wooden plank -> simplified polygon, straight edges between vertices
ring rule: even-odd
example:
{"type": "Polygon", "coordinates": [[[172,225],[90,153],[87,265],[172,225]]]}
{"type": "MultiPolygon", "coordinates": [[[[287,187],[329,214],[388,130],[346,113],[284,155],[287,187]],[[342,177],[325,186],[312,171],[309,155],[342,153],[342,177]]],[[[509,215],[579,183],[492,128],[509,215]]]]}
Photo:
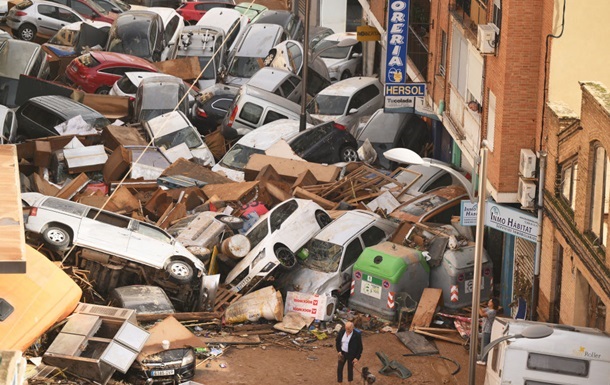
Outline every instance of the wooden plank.
{"type": "Polygon", "coordinates": [[[137,314],[136,317],[139,322],[152,322],[160,319],[164,319],[170,316],[174,317],[177,321],[210,321],[215,319],[219,319],[222,317],[222,313],[213,312],[184,312],[180,313],[172,313],[150,314],[137,314]]]}
{"type": "Polygon", "coordinates": [[[2,231],[0,234],[0,274],[5,273],[26,273],[25,239],[23,228],[23,215],[20,190],[19,165],[17,157],[17,148],[13,145],[4,145],[0,147],[0,183],[2,187],[0,190],[0,210],[2,210],[2,231]]]}
{"type": "Polygon", "coordinates": [[[426,327],[430,326],[438,305],[439,305],[442,297],[442,289],[434,288],[425,288],[420,300],[418,306],[411,324],[410,330],[414,330],[417,327],[426,327]]]}
{"type": "Polygon", "coordinates": [[[300,187],[296,187],[293,193],[294,196],[298,198],[310,199],[311,200],[318,204],[325,209],[329,210],[334,208],[336,206],[335,202],[330,201],[319,196],[304,189],[300,187]]]}
{"type": "Polygon", "coordinates": [[[261,343],[260,337],[257,335],[253,335],[249,336],[224,336],[204,337],[200,337],[200,340],[206,344],[213,344],[236,345],[256,345],[261,343]]]}
{"type": "Polygon", "coordinates": [[[63,186],[59,192],[55,196],[59,198],[67,199],[69,200],[81,190],[89,183],[89,179],[85,173],[81,173],[71,181],[63,186]]]}
{"type": "Polygon", "coordinates": [[[405,331],[401,332],[398,332],[394,335],[410,350],[415,354],[422,355],[434,354],[438,354],[439,352],[435,345],[427,340],[424,336],[418,334],[412,331],[405,331]]]}
{"type": "Polygon", "coordinates": [[[420,328],[415,328],[414,332],[419,334],[448,342],[461,345],[466,345],[467,341],[460,338],[454,338],[428,332],[418,329],[420,328]]]}
{"type": "Polygon", "coordinates": [[[315,176],[316,180],[324,183],[336,181],[341,169],[335,166],[327,166],[315,163],[286,159],[258,154],[253,154],[244,169],[245,177],[246,181],[254,180],[260,171],[267,165],[271,164],[281,177],[293,183],[297,179],[300,174],[308,170],[315,176]]]}

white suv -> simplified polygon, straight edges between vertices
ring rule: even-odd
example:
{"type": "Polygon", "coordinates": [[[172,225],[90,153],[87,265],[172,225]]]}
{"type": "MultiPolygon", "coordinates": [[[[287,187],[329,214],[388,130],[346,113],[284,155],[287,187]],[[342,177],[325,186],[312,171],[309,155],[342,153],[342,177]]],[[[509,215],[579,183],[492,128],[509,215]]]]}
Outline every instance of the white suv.
{"type": "Polygon", "coordinates": [[[22,193],[22,200],[29,205],[29,212],[25,216],[24,222],[26,231],[41,235],[43,241],[51,248],[57,250],[67,250],[72,244],[112,255],[158,269],[165,269],[173,281],[182,284],[201,281],[201,277],[205,274],[205,266],[181,244],[163,230],[153,225],[124,216],[64,199],[46,196],[38,193],[22,193]]]}

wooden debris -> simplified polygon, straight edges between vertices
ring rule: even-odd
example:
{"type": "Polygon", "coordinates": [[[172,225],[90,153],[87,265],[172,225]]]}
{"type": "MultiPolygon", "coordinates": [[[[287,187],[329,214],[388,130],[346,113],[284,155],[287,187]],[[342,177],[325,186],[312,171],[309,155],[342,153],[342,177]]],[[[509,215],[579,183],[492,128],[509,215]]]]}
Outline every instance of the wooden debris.
{"type": "Polygon", "coordinates": [[[415,327],[413,332],[423,335],[448,342],[457,344],[462,345],[466,345],[467,341],[461,338],[457,330],[449,329],[433,328],[419,327],[415,327]],[[459,336],[447,336],[447,334],[455,334],[456,332],[459,336]]]}
{"type": "Polygon", "coordinates": [[[293,192],[294,196],[298,198],[309,199],[320,205],[323,208],[329,210],[334,208],[337,204],[334,202],[321,197],[300,187],[296,187],[293,192]]]}
{"type": "Polygon", "coordinates": [[[183,312],[181,313],[171,313],[149,314],[137,314],[137,320],[140,322],[152,322],[172,316],[179,321],[211,321],[215,319],[219,319],[222,317],[222,313],[212,312],[183,312]]]}
{"type": "Polygon", "coordinates": [[[216,312],[217,311],[224,307],[227,307],[239,299],[242,295],[226,289],[220,286],[217,290],[216,298],[213,310],[216,312]]]}
{"type": "Polygon", "coordinates": [[[437,306],[441,305],[442,295],[442,289],[434,288],[425,288],[422,295],[413,319],[411,325],[410,330],[413,330],[417,327],[428,327],[431,323],[436,311],[437,306]]]}
{"type": "Polygon", "coordinates": [[[230,336],[222,336],[204,337],[200,337],[200,340],[206,344],[213,344],[236,345],[257,345],[261,343],[260,337],[258,335],[238,336],[232,335],[230,336]]]}

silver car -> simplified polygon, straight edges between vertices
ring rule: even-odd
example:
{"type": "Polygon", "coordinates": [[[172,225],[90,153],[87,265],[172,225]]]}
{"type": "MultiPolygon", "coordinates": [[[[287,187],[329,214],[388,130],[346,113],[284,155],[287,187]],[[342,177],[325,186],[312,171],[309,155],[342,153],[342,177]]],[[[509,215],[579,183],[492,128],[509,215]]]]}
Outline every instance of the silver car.
{"type": "Polygon", "coordinates": [[[165,269],[172,280],[178,283],[188,283],[200,281],[205,272],[205,266],[183,246],[167,233],[156,226],[121,215],[67,200],[43,195],[38,193],[22,193],[22,199],[30,208],[24,219],[25,230],[40,235],[44,243],[54,250],[65,250],[74,245],[94,250],[158,269],[165,269]]]}
{"type": "Polygon", "coordinates": [[[356,33],[351,32],[339,33],[328,36],[318,42],[313,51],[314,57],[319,56],[327,66],[332,82],[342,80],[362,73],[362,43],[356,40],[356,33]]]}
{"type": "Polygon", "coordinates": [[[50,37],[54,35],[63,27],[69,24],[80,21],[84,21],[85,19],[69,7],[59,4],[51,2],[35,0],[27,0],[12,7],[8,14],[6,22],[7,26],[11,28],[14,36],[22,40],[31,41],[38,35],[46,37],[50,37]]]}

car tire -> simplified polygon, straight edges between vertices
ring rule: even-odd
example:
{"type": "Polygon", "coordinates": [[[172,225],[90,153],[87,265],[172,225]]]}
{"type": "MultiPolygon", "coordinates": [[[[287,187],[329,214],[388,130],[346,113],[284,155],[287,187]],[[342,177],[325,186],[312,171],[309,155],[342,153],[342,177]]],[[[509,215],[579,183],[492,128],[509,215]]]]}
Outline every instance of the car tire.
{"type": "Polygon", "coordinates": [[[183,260],[178,259],[174,259],[169,262],[165,269],[169,275],[171,280],[177,283],[187,283],[191,282],[194,276],[194,270],[193,266],[189,263],[183,260]]]}
{"type": "Polygon", "coordinates": [[[111,89],[110,87],[106,86],[101,86],[95,91],[95,95],[96,94],[108,95],[111,89]]]}
{"type": "Polygon", "coordinates": [[[42,232],[42,236],[43,240],[51,250],[59,251],[66,250],[69,246],[71,242],[71,236],[69,232],[65,229],[61,227],[57,226],[49,226],[42,232]]]}
{"type": "Polygon", "coordinates": [[[323,228],[332,222],[332,218],[326,213],[323,211],[319,210],[315,212],[315,217],[316,221],[320,227],[321,228],[323,228]]]}
{"type": "Polygon", "coordinates": [[[351,162],[358,161],[359,159],[358,154],[356,149],[351,146],[344,146],[340,149],[339,158],[340,156],[340,161],[345,162],[351,162]]]}
{"type": "Polygon", "coordinates": [[[341,80],[343,80],[351,77],[352,76],[349,70],[346,70],[341,74],[340,79],[341,80]]]}
{"type": "Polygon", "coordinates": [[[292,268],[296,263],[296,257],[292,251],[285,246],[282,245],[275,248],[275,255],[281,265],[286,268],[292,268]]]}
{"type": "Polygon", "coordinates": [[[35,26],[31,24],[22,24],[24,25],[20,26],[17,32],[17,37],[22,40],[27,41],[33,41],[36,36],[37,30],[35,26]]]}
{"type": "Polygon", "coordinates": [[[231,230],[239,230],[242,228],[244,224],[244,220],[240,218],[233,216],[221,216],[223,217],[218,218],[221,222],[228,226],[231,230]]]}

